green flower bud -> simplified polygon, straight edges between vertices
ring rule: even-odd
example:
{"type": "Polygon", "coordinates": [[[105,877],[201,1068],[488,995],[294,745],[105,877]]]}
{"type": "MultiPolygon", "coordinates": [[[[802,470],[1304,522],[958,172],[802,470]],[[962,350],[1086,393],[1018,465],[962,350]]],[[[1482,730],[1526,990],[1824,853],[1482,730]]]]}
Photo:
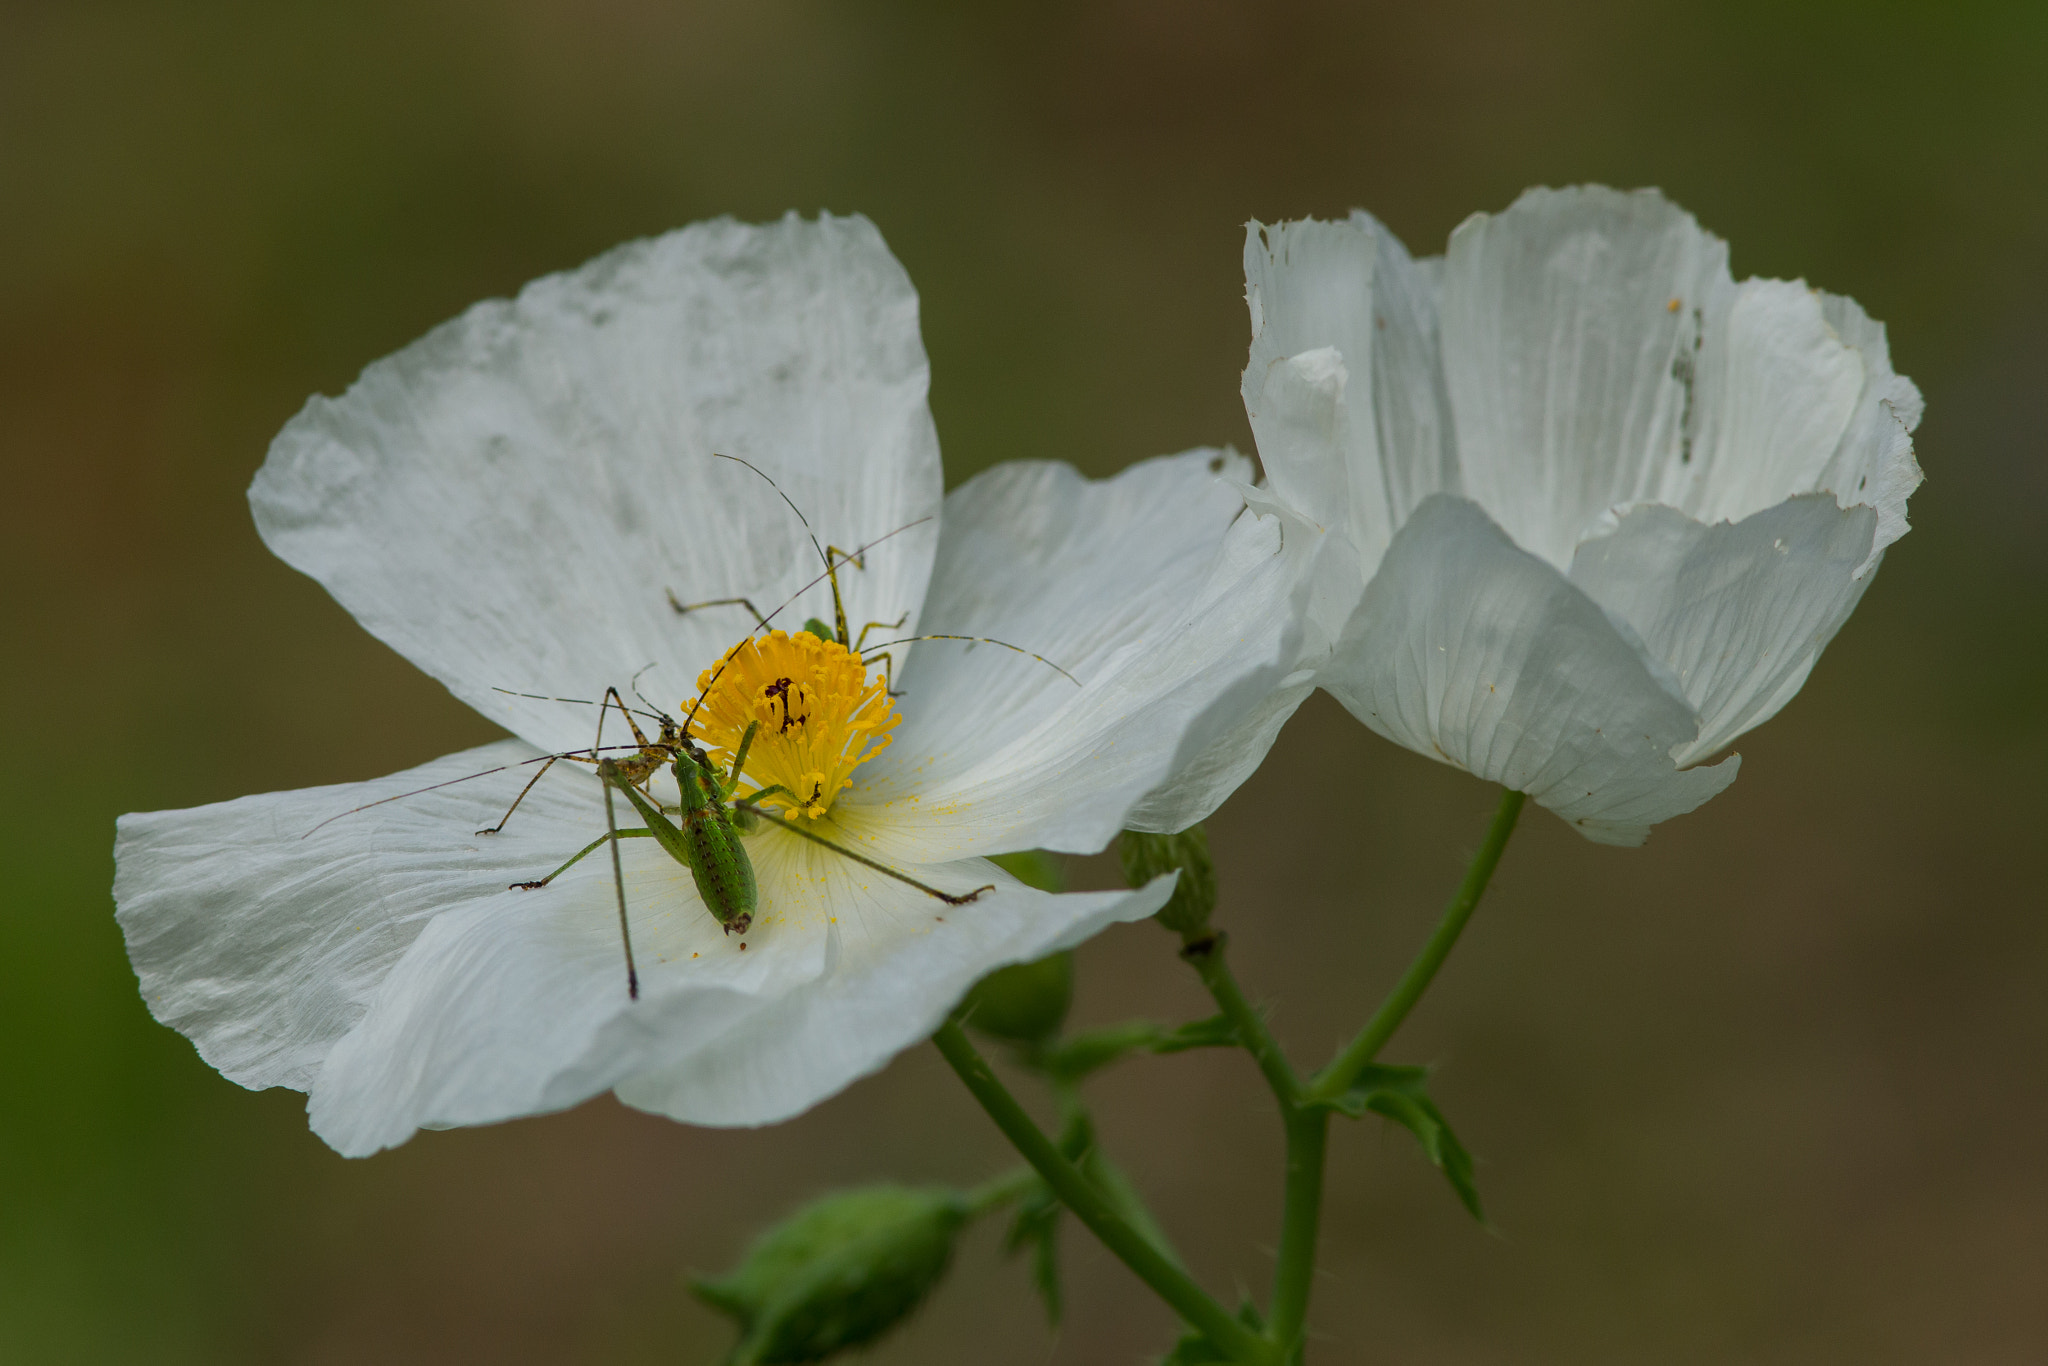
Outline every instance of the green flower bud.
{"type": "Polygon", "coordinates": [[[873,1342],[911,1313],[946,1272],[956,1235],[969,1216],[965,1200],[955,1191],[879,1185],[828,1195],[808,1204],[757,1238],[739,1268],[719,1279],[692,1281],[692,1289],[702,1300],[737,1320],[743,1335],[728,1358],[729,1366],[819,1362],[838,1352],[873,1342]]]}
{"type": "Polygon", "coordinates": [[[1162,873],[1179,870],[1180,876],[1171,899],[1154,917],[1164,926],[1190,940],[1204,932],[1218,899],[1217,883],[1202,826],[1196,825],[1176,834],[1159,834],[1125,831],[1119,837],[1119,855],[1126,881],[1133,887],[1141,886],[1162,873]]]}
{"type": "Polygon", "coordinates": [[[991,856],[989,860],[1028,886],[1041,891],[1059,893],[1065,889],[1064,868],[1058,856],[1047,851],[1033,849],[991,856]]]}
{"type": "MultiPolygon", "coordinates": [[[[970,990],[960,1009],[965,1022],[984,1034],[1009,1042],[1027,1044],[1042,1042],[1058,1032],[1070,1008],[1072,996],[1072,958],[1063,951],[1038,961],[997,969],[970,990]]],[[[992,856],[991,861],[1031,888],[1054,893],[1064,890],[1064,869],[1058,856],[1039,849],[992,856]]]]}
{"type": "Polygon", "coordinates": [[[965,1023],[982,1033],[1009,1042],[1028,1044],[1043,1041],[1059,1032],[1072,1002],[1073,965],[1071,953],[1063,951],[1034,962],[1009,966],[991,973],[969,991],[962,1007],[965,1023]]]}

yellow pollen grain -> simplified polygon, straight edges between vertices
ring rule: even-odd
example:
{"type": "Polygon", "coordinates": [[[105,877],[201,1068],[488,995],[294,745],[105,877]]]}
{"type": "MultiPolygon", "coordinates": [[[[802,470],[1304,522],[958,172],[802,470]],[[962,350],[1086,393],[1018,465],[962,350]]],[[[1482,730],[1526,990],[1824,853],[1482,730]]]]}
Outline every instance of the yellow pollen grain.
{"type": "Polygon", "coordinates": [[[776,632],[740,641],[698,677],[699,696],[683,704],[696,715],[691,730],[715,762],[728,769],[750,723],[756,727],[737,795],[744,799],[761,793],[761,803],[787,816],[824,817],[835,798],[852,784],[851,772],[886,747],[901,716],[894,711],[881,672],[869,676],[859,657],[835,641],[821,640],[808,632],[776,632]]]}

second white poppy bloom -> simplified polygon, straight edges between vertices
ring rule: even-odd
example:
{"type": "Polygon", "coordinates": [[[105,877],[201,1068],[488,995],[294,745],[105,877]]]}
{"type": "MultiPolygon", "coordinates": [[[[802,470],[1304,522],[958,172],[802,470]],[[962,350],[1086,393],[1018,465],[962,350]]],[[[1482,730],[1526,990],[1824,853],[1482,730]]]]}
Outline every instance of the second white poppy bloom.
{"type": "MultiPolygon", "coordinates": [[[[122,818],[117,847],[118,913],[149,1007],[236,1082],[307,1090],[313,1128],[344,1154],[371,1153],[416,1131],[559,1109],[611,1088],[630,1104],[695,1123],[762,1124],[803,1111],[929,1033],[977,977],[1156,911],[1171,887],[1054,896],[1023,887],[981,856],[1031,847],[1093,852],[1128,824],[1177,828],[1205,815],[1254,767],[1285,717],[1272,689],[1293,665],[1292,569],[1275,523],[1248,516],[1230,482],[1248,462],[1211,450],[1145,462],[1104,483],[1045,462],[993,469],[944,498],[911,283],[864,218],[709,223],[629,246],[467,313],[367,371],[340,400],[314,399],[280,434],[250,493],[260,531],[277,554],[320,581],[369,629],[516,737],[379,780],[122,818]],[[521,890],[606,829],[601,785],[587,766],[559,762],[498,833],[487,834],[544,754],[593,746],[599,697],[633,682],[672,715],[702,691],[695,733],[721,759],[756,718],[743,792],[779,784],[787,818],[938,888],[996,890],[957,908],[774,826],[747,839],[761,902],[746,935],[724,934],[683,867],[647,838],[619,842],[642,992],[627,995],[609,855],[586,858],[542,890],[521,890]],[[851,632],[866,635],[867,658],[800,630],[807,617],[835,617],[817,552],[796,507],[823,542],[866,553],[839,573],[851,632]],[[873,646],[933,633],[993,637],[1047,658],[953,639],[890,646],[891,697],[873,646]],[[788,503],[751,471],[714,453],[745,457],[773,475],[788,503]],[[765,632],[739,598],[776,617],[765,632]]],[[[606,744],[628,739],[613,712],[606,744]]]]}
{"type": "Polygon", "coordinates": [[[1886,548],[1906,532],[1906,499],[1922,479],[1909,440],[1922,411],[1917,389],[1891,369],[1884,330],[1853,301],[1794,282],[1731,278],[1726,245],[1655,191],[1531,190],[1500,216],[1474,215],[1453,234],[1446,257],[1417,261],[1371,216],[1249,227],[1244,258],[1254,341],[1242,388],[1275,506],[1324,541],[1311,618],[1320,637],[1317,680],[1368,726],[1400,744],[1525,793],[1602,843],[1640,844],[1653,824],[1696,807],[1732,782],[1740,759],[1715,757],[1789,701],[1869,583],[1886,548]]]}

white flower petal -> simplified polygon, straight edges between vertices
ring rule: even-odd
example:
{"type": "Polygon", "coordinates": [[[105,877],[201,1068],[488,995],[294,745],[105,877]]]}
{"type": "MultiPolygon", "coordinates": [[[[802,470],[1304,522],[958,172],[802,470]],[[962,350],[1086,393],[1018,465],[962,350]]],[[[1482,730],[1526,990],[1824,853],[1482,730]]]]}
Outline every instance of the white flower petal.
{"type": "Polygon", "coordinates": [[[1272,716],[1266,695],[1297,667],[1299,627],[1295,598],[1303,591],[1306,557],[1281,554],[1278,521],[1252,516],[1227,480],[1249,472],[1240,456],[1198,451],[1139,463],[1108,481],[1087,481],[1063,464],[1011,464],[989,471],[949,495],[926,628],[996,638],[1045,656],[1079,679],[1080,687],[1044,664],[994,646],[920,643],[899,683],[906,720],[891,747],[842,801],[887,814],[875,837],[893,856],[924,862],[1033,846],[1089,853],[1104,846],[1148,792],[1153,813],[1200,819],[1256,764],[1285,715],[1272,716]]]}
{"type": "MultiPolygon", "coordinates": [[[[360,622],[485,715],[546,749],[590,743],[591,711],[509,696],[493,689],[594,698],[653,661],[645,687],[674,701],[692,691],[698,671],[753,624],[737,605],[677,617],[668,602],[746,596],[767,612],[820,570],[799,521],[757,476],[713,453],[753,460],[806,512],[819,538],[850,549],[938,513],[942,479],[912,285],[865,218],[801,220],[793,215],[766,227],[713,221],[619,248],[574,271],[533,282],[515,300],[484,303],[367,370],[341,399],[316,398],[282,431],[249,493],[260,532],[278,555],[321,581],[360,622]]],[[[853,627],[910,613],[903,631],[913,632],[938,534],[930,521],[894,536],[843,577],[853,627]]],[[[830,617],[830,594],[820,585],[777,619],[795,629],[809,613],[830,617]]]]}
{"type": "Polygon", "coordinates": [[[1301,509],[1312,509],[1329,529],[1341,532],[1372,559],[1394,529],[1370,406],[1376,236],[1370,225],[1306,220],[1275,225],[1248,223],[1243,257],[1253,339],[1241,391],[1269,484],[1279,499],[1301,509]]]}
{"type": "Polygon", "coordinates": [[[1499,216],[1474,215],[1452,234],[1440,297],[1443,363],[1454,416],[1463,488],[1505,528],[1517,544],[1564,570],[1593,520],[1615,505],[1661,498],[1664,481],[1685,464],[1693,384],[1694,340],[1725,316],[1732,294],[1725,243],[1701,230],[1692,217],[1653,191],[1624,193],[1600,187],[1530,190],[1499,216]]]}
{"type": "Polygon", "coordinates": [[[124,815],[117,828],[115,892],[118,916],[145,1000],[155,1018],[189,1036],[207,1061],[242,1086],[309,1088],[330,1048],[360,1019],[386,974],[435,914],[502,893],[510,880],[535,876],[562,838],[546,791],[500,836],[477,839],[471,832],[495,820],[533,771],[524,766],[319,824],[363,803],[526,760],[534,751],[517,741],[501,741],[379,780],[247,797],[196,809],[124,815]]]}
{"type": "MultiPolygon", "coordinates": [[[[601,850],[543,890],[511,891],[438,915],[389,973],[365,1018],[335,1046],[312,1089],[309,1111],[314,1130],[345,1155],[360,1155],[403,1142],[418,1128],[485,1123],[572,1106],[677,1053],[711,1046],[766,1003],[808,990],[828,970],[831,930],[817,895],[787,873],[792,863],[810,872],[813,846],[777,832],[747,842],[763,887],[763,916],[745,936],[726,935],[699,900],[690,872],[648,839],[621,842],[622,867],[642,985],[638,1002],[627,993],[611,865],[601,850]]],[[[582,834],[603,829],[601,815],[582,834]]]]}
{"type": "Polygon", "coordinates": [[[1700,352],[1695,404],[1702,414],[1699,434],[1679,463],[1692,465],[1690,480],[1674,476],[1655,492],[1659,500],[1681,508],[1700,522],[1736,521],[1815,488],[1844,435],[1866,381],[1861,355],[1840,338],[1824,317],[1821,297],[1802,283],[1751,279],[1739,285],[1724,322],[1709,329],[1700,352]]]}
{"type": "Polygon", "coordinates": [[[957,909],[813,843],[771,828],[746,841],[761,886],[761,909],[746,935],[728,936],[702,906],[689,871],[644,837],[619,845],[642,997],[628,997],[611,862],[602,849],[537,891],[508,887],[550,872],[604,828],[600,790],[589,773],[562,767],[535,787],[501,835],[479,837],[533,770],[523,766],[371,808],[306,831],[354,805],[530,758],[535,751],[515,739],[372,782],[267,795],[200,809],[124,817],[117,851],[120,918],[152,1012],[194,1039],[204,1057],[242,1085],[306,1089],[313,1129],[346,1156],[403,1143],[416,1129],[491,1122],[568,1107],[625,1081],[665,1069],[669,1088],[655,1108],[714,1123],[765,1123],[798,1111],[878,1067],[931,1029],[972,982],[996,967],[1077,943],[1110,923],[1152,915],[1171,892],[1170,879],[1134,892],[1046,897],[982,861],[902,870],[954,893],[993,881],[1001,890],[957,909]]]}
{"type": "Polygon", "coordinates": [[[1733,781],[1739,761],[1680,771],[1669,758],[1674,748],[1697,738],[1699,719],[1599,606],[1542,560],[1518,548],[1477,504],[1438,494],[1422,504],[1397,536],[1364,596],[1350,633],[1319,681],[1363,722],[1390,740],[1530,795],[1600,843],[1638,844],[1654,823],[1697,807],[1733,781]]]}
{"type": "Polygon", "coordinates": [[[1080,943],[1113,923],[1138,920],[1155,913],[1172,893],[1172,877],[1162,877],[1135,891],[1051,895],[1025,887],[991,865],[977,861],[957,866],[967,878],[996,882],[1000,888],[967,906],[949,908],[913,889],[877,876],[863,882],[840,869],[818,879],[820,894],[840,899],[823,974],[801,991],[749,1003],[715,1041],[672,1057],[618,1085],[619,1098],[633,1106],[683,1121],[713,1125],[760,1125],[792,1117],[885,1065],[897,1052],[929,1036],[974,982],[999,966],[1031,960],[1080,943]]]}
{"type": "Polygon", "coordinates": [[[1314,509],[1351,540],[1368,576],[1395,529],[1424,496],[1458,487],[1449,420],[1449,403],[1438,358],[1437,309],[1440,262],[1414,262],[1400,242],[1370,215],[1358,210],[1346,222],[1301,221],[1276,225],[1248,224],[1244,261],[1254,340],[1241,388],[1273,494],[1294,509],[1314,509]]]}
{"type": "Polygon", "coordinates": [[[1682,767],[1711,756],[1777,712],[1797,692],[1819,655],[1854,608],[1872,576],[1861,573],[1879,517],[1870,507],[1841,508],[1828,494],[1807,494],[1732,523],[1704,526],[1669,507],[1645,506],[1627,512],[1614,531],[1581,545],[1570,576],[1594,601],[1630,622],[1652,654],[1672,671],[1702,719],[1698,737],[1672,755],[1682,767]]]}
{"type": "Polygon", "coordinates": [[[1372,400],[1388,500],[1397,527],[1431,493],[1461,491],[1449,397],[1440,356],[1439,307],[1443,258],[1414,261],[1398,238],[1369,214],[1354,210],[1350,221],[1375,233],[1377,248],[1374,271],[1375,336],[1372,352],[1372,400]]]}
{"type": "Polygon", "coordinates": [[[1907,532],[1906,503],[1923,479],[1910,439],[1925,409],[1917,386],[1892,370],[1885,327],[1870,318],[1853,299],[1824,293],[1820,296],[1826,320],[1843,340],[1860,351],[1865,381],[1848,428],[1820,477],[1818,487],[1834,493],[1843,505],[1866,504],[1876,509],[1879,522],[1868,559],[1860,572],[1867,573],[1884,550],[1907,532]]]}

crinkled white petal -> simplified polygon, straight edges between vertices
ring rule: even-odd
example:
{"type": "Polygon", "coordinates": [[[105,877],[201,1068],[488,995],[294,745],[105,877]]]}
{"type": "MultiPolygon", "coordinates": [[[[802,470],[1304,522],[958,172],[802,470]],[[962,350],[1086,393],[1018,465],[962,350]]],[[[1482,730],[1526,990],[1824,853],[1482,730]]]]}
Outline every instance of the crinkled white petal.
{"type": "MultiPolygon", "coordinates": [[[[1356,210],[1348,221],[1248,225],[1245,260],[1254,345],[1241,385],[1269,483],[1245,495],[1251,507],[1317,537],[1302,616],[1305,666],[1322,660],[1350,617],[1395,528],[1428,494],[1459,488],[1449,404],[1439,357],[1437,310],[1441,262],[1415,262],[1396,238],[1367,213],[1356,210]]],[[[1294,704],[1277,701],[1284,719],[1294,704]]]]}
{"type": "Polygon", "coordinates": [[[1443,267],[1442,257],[1415,261],[1397,237],[1369,214],[1354,210],[1349,222],[1374,234],[1376,245],[1374,277],[1374,330],[1372,354],[1372,403],[1387,493],[1396,528],[1429,494],[1461,491],[1450,402],[1441,360],[1439,305],[1443,267]]]}
{"type": "Polygon", "coordinates": [[[1678,769],[1670,755],[1698,736],[1698,717],[1635,642],[1593,601],[1544,561],[1515,546],[1481,508],[1466,499],[1440,494],[1426,500],[1397,535],[1361,603],[1352,628],[1319,681],[1362,721],[1388,739],[1529,795],[1600,843],[1639,844],[1652,824],[1698,807],[1733,781],[1739,761],[1733,757],[1711,768],[1678,769]]]}
{"type": "Polygon", "coordinates": [[[1346,536],[1372,559],[1393,533],[1394,519],[1387,497],[1369,391],[1373,364],[1375,234],[1357,223],[1306,220],[1275,225],[1247,223],[1244,262],[1253,341],[1240,388],[1270,486],[1277,496],[1346,536]]]}
{"type": "Polygon", "coordinates": [[[825,856],[818,863],[818,886],[840,908],[826,938],[826,962],[819,977],[802,990],[745,1002],[717,1038],[675,1052],[617,1086],[627,1104],[683,1121],[712,1125],[760,1125],[792,1117],[887,1063],[899,1051],[929,1036],[972,984],[993,969],[1072,947],[1110,925],[1154,915],[1171,894],[1173,878],[1166,875],[1134,891],[1050,895],[1024,886],[986,863],[960,865],[1000,889],[965,907],[948,907],[913,889],[872,874],[863,882],[825,856]]]}
{"type": "Polygon", "coordinates": [[[512,880],[529,877],[581,824],[564,825],[547,783],[504,835],[479,838],[471,832],[496,820],[534,770],[520,765],[535,752],[519,741],[502,741],[371,782],[251,796],[195,809],[124,815],[117,828],[115,889],[118,917],[144,998],[155,1018],[189,1036],[207,1061],[242,1086],[309,1088],[332,1045],[358,1023],[387,973],[435,915],[495,896],[512,880]],[[496,773],[324,823],[358,805],[496,768],[496,773]]]}
{"type": "Polygon", "coordinates": [[[1571,580],[1603,607],[1629,622],[1654,657],[1669,669],[1702,719],[1698,737],[1672,754],[1682,767],[1710,757],[1774,714],[1796,693],[1823,650],[1858,602],[1872,576],[1861,574],[1879,518],[1870,507],[1841,508],[1828,494],[1807,494],[1735,522],[1705,526],[1666,506],[1645,506],[1627,512],[1612,532],[1581,544],[1572,566],[1571,580]]]}
{"type": "MultiPolygon", "coordinates": [[[[973,981],[979,911],[1013,918],[1015,892],[990,864],[969,863],[902,870],[955,894],[992,881],[1007,890],[957,909],[787,832],[769,828],[745,842],[760,886],[760,912],[746,934],[727,934],[703,907],[690,873],[648,839],[622,843],[622,866],[640,972],[640,1000],[626,994],[610,863],[593,856],[544,890],[518,891],[437,919],[392,971],[363,1023],[337,1044],[314,1088],[309,1108],[315,1130],[345,1154],[401,1143],[415,1128],[474,1124],[565,1108],[652,1070],[727,1056],[751,1036],[789,1027],[773,1023],[813,995],[834,998],[869,1022],[896,1020],[905,1001],[925,991],[954,994],[932,1009],[942,1014],[966,986],[922,982],[908,960],[900,971],[878,969],[850,985],[838,981],[849,934],[892,969],[902,947],[926,934],[963,936],[971,943],[955,953],[973,981]],[[882,992],[885,1002],[861,1002],[862,992],[882,992]]],[[[919,1035],[903,1032],[926,1018],[920,1014],[822,1049],[815,1039],[789,1038],[791,1077],[758,1080],[755,1094],[795,1097],[789,1110],[749,1110],[730,1079],[705,1100],[730,1123],[770,1122],[823,1098],[876,1068],[919,1035]]],[[[1006,940],[995,944],[979,973],[1006,962],[1006,940]]]]}
{"type": "Polygon", "coordinates": [[[887,751],[860,772],[842,804],[884,813],[875,837],[892,856],[923,862],[1034,846],[1090,853],[1109,841],[1143,798],[1146,819],[1200,819],[1258,762],[1285,715],[1273,713],[1269,693],[1297,670],[1305,558],[1282,553],[1280,525],[1247,512],[1235,486],[1249,466],[1233,453],[1197,451],[1140,463],[1107,481],[1089,481],[1059,463],[1016,463],[990,470],[951,494],[925,622],[927,630],[991,637],[1044,656],[1073,677],[999,645],[921,642],[898,681],[905,720],[887,751]]]}
{"type": "Polygon", "coordinates": [[[1448,401],[1439,356],[1437,313],[1440,265],[1416,262],[1385,227],[1360,210],[1343,222],[1304,221],[1248,225],[1244,261],[1254,342],[1240,388],[1275,497],[1349,537],[1368,576],[1395,530],[1424,496],[1458,487],[1448,401]]]}
{"type": "MultiPolygon", "coordinates": [[[[768,473],[807,516],[819,539],[849,549],[897,531],[843,578],[849,618],[916,624],[938,531],[941,490],[939,451],[926,404],[928,374],[911,283],[866,219],[790,217],[769,226],[712,221],[618,248],[574,271],[533,282],[515,299],[484,303],[367,370],[341,399],[316,398],[281,432],[249,493],[260,532],[278,555],[321,581],[360,622],[485,715],[545,749],[589,744],[595,713],[495,690],[594,698],[653,662],[642,686],[670,704],[693,690],[698,670],[753,626],[746,608],[731,604],[678,617],[669,603],[744,596],[767,613],[821,569],[797,515],[756,475],[713,454],[743,456],[768,473]]],[[[794,630],[811,614],[830,618],[830,594],[821,584],[777,618],[794,630]]]]}
{"type": "Polygon", "coordinates": [[[1600,187],[1530,190],[1499,216],[1473,215],[1452,234],[1440,297],[1442,352],[1464,490],[1493,516],[1519,545],[1564,570],[1593,521],[1612,506],[1661,498],[1664,481],[1686,465],[1690,435],[1701,417],[1694,402],[1697,338],[1716,329],[1732,302],[1725,244],[1653,190],[1625,193],[1600,187]]]}
{"type": "Polygon", "coordinates": [[[1693,401],[1701,417],[1698,434],[1655,495],[1702,522],[1736,521],[1818,486],[1824,469],[1844,436],[1865,382],[1863,359],[1825,320],[1821,296],[1800,282],[1751,280],[1740,283],[1722,325],[1709,330],[1700,349],[1693,401]]]}
{"type": "Polygon", "coordinates": [[[1884,550],[1907,532],[1906,501],[1924,479],[1910,440],[1925,408],[1920,393],[1912,381],[1892,371],[1884,325],[1871,319],[1853,299],[1821,293],[1824,317],[1839,336],[1861,354],[1864,382],[1847,430],[1820,476],[1817,487],[1835,494],[1842,506],[1866,504],[1877,509],[1878,523],[1872,547],[1860,573],[1868,574],[1884,550]]]}
{"type": "MultiPolygon", "coordinates": [[[[1000,890],[957,908],[811,842],[772,828],[746,840],[760,886],[760,910],[746,935],[727,935],[702,904],[689,871],[644,837],[619,844],[642,997],[629,998],[611,860],[602,848],[539,890],[509,887],[547,874],[605,829],[601,790],[590,773],[561,765],[535,787],[500,835],[482,836],[531,773],[529,745],[508,740],[375,782],[252,797],[201,809],[124,817],[117,854],[119,916],[152,1012],[193,1039],[206,1059],[242,1085],[306,1089],[313,1129],[344,1155],[361,1155],[403,1142],[419,1128],[484,1123],[563,1108],[658,1070],[672,1088],[657,1108],[716,1123],[769,1123],[839,1090],[927,1032],[980,974],[1084,939],[1110,922],[1153,914],[1170,892],[1170,880],[1132,892],[1046,897],[980,860],[901,870],[952,893],[995,882],[1000,890]],[[306,831],[357,804],[510,763],[515,767],[372,808],[306,831]]],[[[820,831],[866,847],[870,841],[825,822],[820,831]]]]}

